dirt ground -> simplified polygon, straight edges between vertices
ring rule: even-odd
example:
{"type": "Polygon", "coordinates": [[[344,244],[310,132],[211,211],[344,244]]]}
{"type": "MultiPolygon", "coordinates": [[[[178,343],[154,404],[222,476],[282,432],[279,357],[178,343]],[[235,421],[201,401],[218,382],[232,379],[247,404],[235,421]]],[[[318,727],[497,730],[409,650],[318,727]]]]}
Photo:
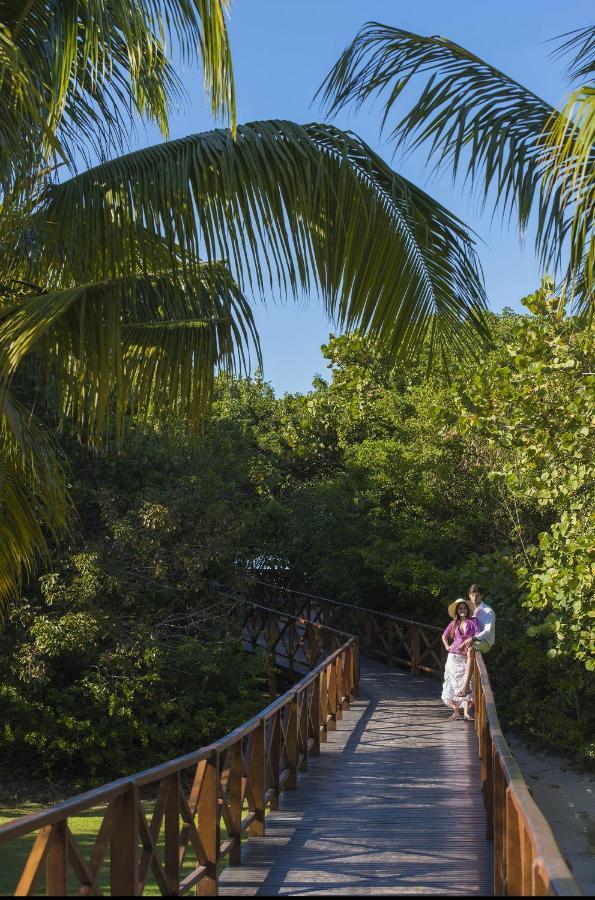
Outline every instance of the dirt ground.
{"type": "Polygon", "coordinates": [[[563,758],[548,752],[537,751],[529,747],[516,737],[507,735],[507,740],[523,773],[535,801],[548,821],[560,848],[578,883],[586,895],[595,894],[595,774],[577,771],[563,758]]]}

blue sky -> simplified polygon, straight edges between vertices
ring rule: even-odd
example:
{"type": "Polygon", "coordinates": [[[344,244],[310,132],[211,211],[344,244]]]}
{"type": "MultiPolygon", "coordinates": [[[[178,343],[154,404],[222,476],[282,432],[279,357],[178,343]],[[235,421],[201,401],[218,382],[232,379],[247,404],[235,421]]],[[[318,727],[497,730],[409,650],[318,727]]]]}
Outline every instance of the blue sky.
{"type": "MultiPolygon", "coordinates": [[[[561,60],[550,60],[550,38],[592,22],[592,0],[540,0],[503,0],[479,3],[466,0],[450,3],[427,0],[403,3],[392,0],[236,0],[232,7],[230,30],[238,96],[238,121],[283,118],[303,123],[323,119],[320,109],[311,105],[314,94],[336,59],[364,22],[372,20],[424,34],[442,34],[471,50],[557,106],[568,91],[561,60]]],[[[391,161],[396,169],[428,191],[468,223],[485,242],[479,247],[491,309],[498,311],[507,306],[520,309],[519,298],[536,288],[539,276],[530,235],[522,247],[516,234],[491,223],[490,210],[482,216],[475,203],[447,176],[428,181],[422,152],[402,160],[398,157],[391,161]]],[[[297,306],[280,304],[272,295],[265,306],[256,305],[256,317],[264,352],[264,375],[278,391],[308,391],[314,373],[327,374],[319,348],[333,328],[321,311],[317,296],[310,296],[297,306]]],[[[172,138],[214,127],[205,102],[200,74],[180,71],[190,98],[187,108],[171,118],[172,138]]],[[[378,136],[379,108],[369,107],[357,114],[343,115],[334,120],[339,126],[354,130],[390,162],[393,149],[378,136]]],[[[137,144],[153,143],[157,136],[147,133],[137,144]]]]}

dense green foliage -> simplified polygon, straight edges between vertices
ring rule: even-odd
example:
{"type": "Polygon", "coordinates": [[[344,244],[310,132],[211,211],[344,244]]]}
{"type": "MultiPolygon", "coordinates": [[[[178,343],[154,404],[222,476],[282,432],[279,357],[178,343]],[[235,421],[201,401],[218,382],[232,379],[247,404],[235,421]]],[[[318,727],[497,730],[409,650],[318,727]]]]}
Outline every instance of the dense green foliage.
{"type": "Polygon", "coordinates": [[[437,353],[463,347],[467,326],[484,338],[486,300],[474,239],[462,221],[389,166],[354,134],[323,123],[298,124],[280,119],[235,125],[235,94],[225,18],[229,0],[112,0],[106,10],[94,0],[32,0],[25,4],[0,4],[0,199],[0,529],[0,617],[38,567],[49,563],[49,540],[68,537],[71,508],[62,470],[50,439],[29,406],[16,407],[9,387],[35,357],[54,387],[61,414],[83,441],[105,446],[114,427],[122,440],[129,417],[166,420],[172,409],[197,427],[207,409],[216,371],[236,372],[260,352],[251,305],[269,288],[289,300],[314,291],[328,314],[344,330],[360,327],[398,354],[415,354],[430,332],[437,353]],[[187,61],[201,59],[213,110],[229,114],[234,130],[221,128],[121,153],[138,119],[156,121],[167,134],[170,103],[181,85],[169,57],[175,45],[187,61]]]}
{"type": "Polygon", "coordinates": [[[14,609],[2,640],[3,759],[34,772],[70,771],[85,779],[155,762],[223,732],[262,702],[260,663],[239,655],[232,628],[222,642],[216,609],[209,606],[209,579],[228,580],[250,568],[290,570],[296,585],[349,602],[376,607],[437,624],[445,623],[445,606],[474,580],[482,584],[498,615],[498,641],[488,660],[502,720],[540,743],[594,761],[595,685],[591,669],[593,638],[593,376],[588,376],[589,331],[557,316],[539,292],[526,301],[535,314],[493,316],[494,344],[478,363],[427,375],[425,358],[416,366],[397,364],[359,333],[330,339],[324,350],[332,378],[317,377],[309,394],[277,397],[262,379],[219,378],[213,408],[197,444],[180,425],[178,433],[138,430],[126,449],[98,457],[74,444],[67,447],[73,470],[73,493],[80,516],[80,537],[14,609]]]}
{"type": "Polygon", "coordinates": [[[55,561],[55,569],[38,580],[14,608],[0,640],[0,703],[2,710],[0,757],[7,771],[28,777],[66,778],[75,783],[108,778],[146,767],[195,748],[227,732],[263,706],[265,660],[242,652],[239,632],[227,608],[225,619],[207,587],[213,559],[231,560],[237,538],[232,497],[227,491],[215,459],[205,460],[198,472],[192,453],[184,444],[153,435],[133,440],[127,452],[98,458],[79,448],[70,447],[74,477],[73,492],[79,513],[81,540],[55,561]]]}
{"type": "Polygon", "coordinates": [[[563,318],[554,299],[548,299],[548,284],[525,302],[537,314],[534,319],[525,320],[498,365],[483,365],[461,398],[464,421],[471,435],[480,435],[495,456],[489,477],[500,483],[515,527],[511,533],[525,560],[519,571],[526,593],[524,606],[532,611],[534,620],[529,634],[548,636],[550,657],[565,655],[583,662],[589,671],[595,671],[595,373],[592,368],[594,342],[593,332],[563,318]],[[525,510],[537,507],[543,512],[548,526],[536,536],[532,534],[525,510]]]}

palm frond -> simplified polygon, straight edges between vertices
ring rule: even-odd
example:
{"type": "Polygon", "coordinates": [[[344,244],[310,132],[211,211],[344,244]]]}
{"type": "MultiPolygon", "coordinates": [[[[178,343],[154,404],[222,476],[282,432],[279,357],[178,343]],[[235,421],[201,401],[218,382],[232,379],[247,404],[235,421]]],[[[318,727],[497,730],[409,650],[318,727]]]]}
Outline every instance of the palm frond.
{"type": "Polygon", "coordinates": [[[26,173],[36,160],[45,160],[61,145],[63,158],[72,163],[77,153],[89,160],[91,153],[105,159],[107,148],[124,147],[132,122],[131,111],[157,123],[165,135],[170,101],[181,95],[180,83],[167,58],[168,45],[175,41],[187,59],[199,59],[203,65],[205,83],[214,113],[228,117],[235,128],[235,93],[230,50],[225,20],[229,0],[109,0],[90,0],[69,4],[56,0],[31,0],[27,3],[5,2],[0,10],[0,138],[0,174],[5,191],[13,185],[21,170],[26,173]]]}
{"type": "Polygon", "coordinates": [[[592,81],[595,75],[595,26],[589,26],[581,29],[577,29],[562,35],[557,39],[558,45],[552,56],[556,58],[570,55],[570,59],[566,71],[570,78],[577,81],[592,81]]]}
{"type": "Polygon", "coordinates": [[[463,223],[419,189],[398,175],[354,135],[320,123],[303,126],[281,120],[240,126],[235,141],[226,130],[218,130],[151,147],[99,166],[62,184],[49,186],[31,227],[38,235],[28,253],[28,279],[35,281],[51,270],[59,283],[80,283],[90,271],[97,278],[129,276],[131,258],[140,266],[155,253],[155,246],[166,246],[182,272],[197,259],[210,263],[225,259],[242,291],[269,289],[294,296],[318,288],[329,313],[341,326],[370,329],[393,350],[409,351],[429,326],[430,317],[438,313],[439,331],[447,342],[453,340],[462,319],[471,319],[481,331],[485,301],[473,239],[463,223]]]}
{"type": "Polygon", "coordinates": [[[65,469],[57,446],[48,432],[5,388],[0,396],[0,620],[5,612],[8,604],[20,591],[24,578],[31,574],[39,562],[49,560],[49,542],[63,537],[74,524],[74,513],[67,486],[65,469]]]}
{"type": "Polygon", "coordinates": [[[0,375],[6,382],[14,375],[25,356],[34,351],[47,367],[46,384],[56,382],[62,401],[62,411],[94,442],[105,440],[114,421],[118,439],[122,436],[127,413],[138,417],[186,415],[196,424],[205,408],[217,368],[232,370],[248,366],[252,346],[261,360],[251,309],[223,264],[197,267],[194,280],[183,280],[177,272],[162,272],[154,276],[129,276],[31,296],[5,308],[0,315],[0,346],[3,351],[4,367],[0,375]]]}
{"type": "MultiPolygon", "coordinates": [[[[547,169],[544,181],[544,193],[550,197],[555,197],[555,202],[562,210],[567,211],[566,220],[567,241],[570,259],[568,269],[569,291],[577,298],[577,310],[584,313],[593,302],[595,263],[595,88],[585,86],[573,92],[561,113],[552,119],[546,148],[547,154],[547,169]]],[[[558,235],[544,231],[543,240],[552,246],[558,235]]]]}
{"type": "Polygon", "coordinates": [[[429,157],[439,166],[451,168],[455,175],[462,171],[466,179],[478,186],[486,203],[491,191],[503,214],[516,215],[522,233],[525,229],[532,211],[537,210],[539,235],[548,227],[561,236],[565,227],[564,214],[554,193],[544,197],[540,190],[546,164],[543,150],[546,136],[556,110],[538,96],[464,48],[442,37],[426,37],[375,23],[368,23],[344,52],[321,87],[319,92],[328,111],[335,112],[352,103],[358,107],[373,95],[387,92],[383,115],[384,127],[402,93],[415,78],[426,79],[421,92],[408,111],[392,128],[391,135],[397,144],[413,148],[426,144],[429,157]]]}

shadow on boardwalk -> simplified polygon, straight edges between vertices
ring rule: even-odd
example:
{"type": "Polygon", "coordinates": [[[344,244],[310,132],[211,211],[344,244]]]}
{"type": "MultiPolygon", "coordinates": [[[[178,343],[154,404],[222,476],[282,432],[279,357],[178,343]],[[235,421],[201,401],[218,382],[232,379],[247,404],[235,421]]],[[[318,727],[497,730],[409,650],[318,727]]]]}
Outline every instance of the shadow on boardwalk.
{"type": "Polygon", "coordinates": [[[472,724],[448,720],[448,710],[440,703],[440,685],[423,677],[417,677],[368,661],[363,661],[359,696],[322,749],[320,757],[311,759],[308,773],[300,776],[299,791],[283,794],[279,809],[267,817],[267,837],[251,840],[243,849],[243,865],[225,869],[219,882],[221,895],[401,894],[492,894],[492,848],[486,837],[486,819],[481,795],[476,741],[472,724]]]}

